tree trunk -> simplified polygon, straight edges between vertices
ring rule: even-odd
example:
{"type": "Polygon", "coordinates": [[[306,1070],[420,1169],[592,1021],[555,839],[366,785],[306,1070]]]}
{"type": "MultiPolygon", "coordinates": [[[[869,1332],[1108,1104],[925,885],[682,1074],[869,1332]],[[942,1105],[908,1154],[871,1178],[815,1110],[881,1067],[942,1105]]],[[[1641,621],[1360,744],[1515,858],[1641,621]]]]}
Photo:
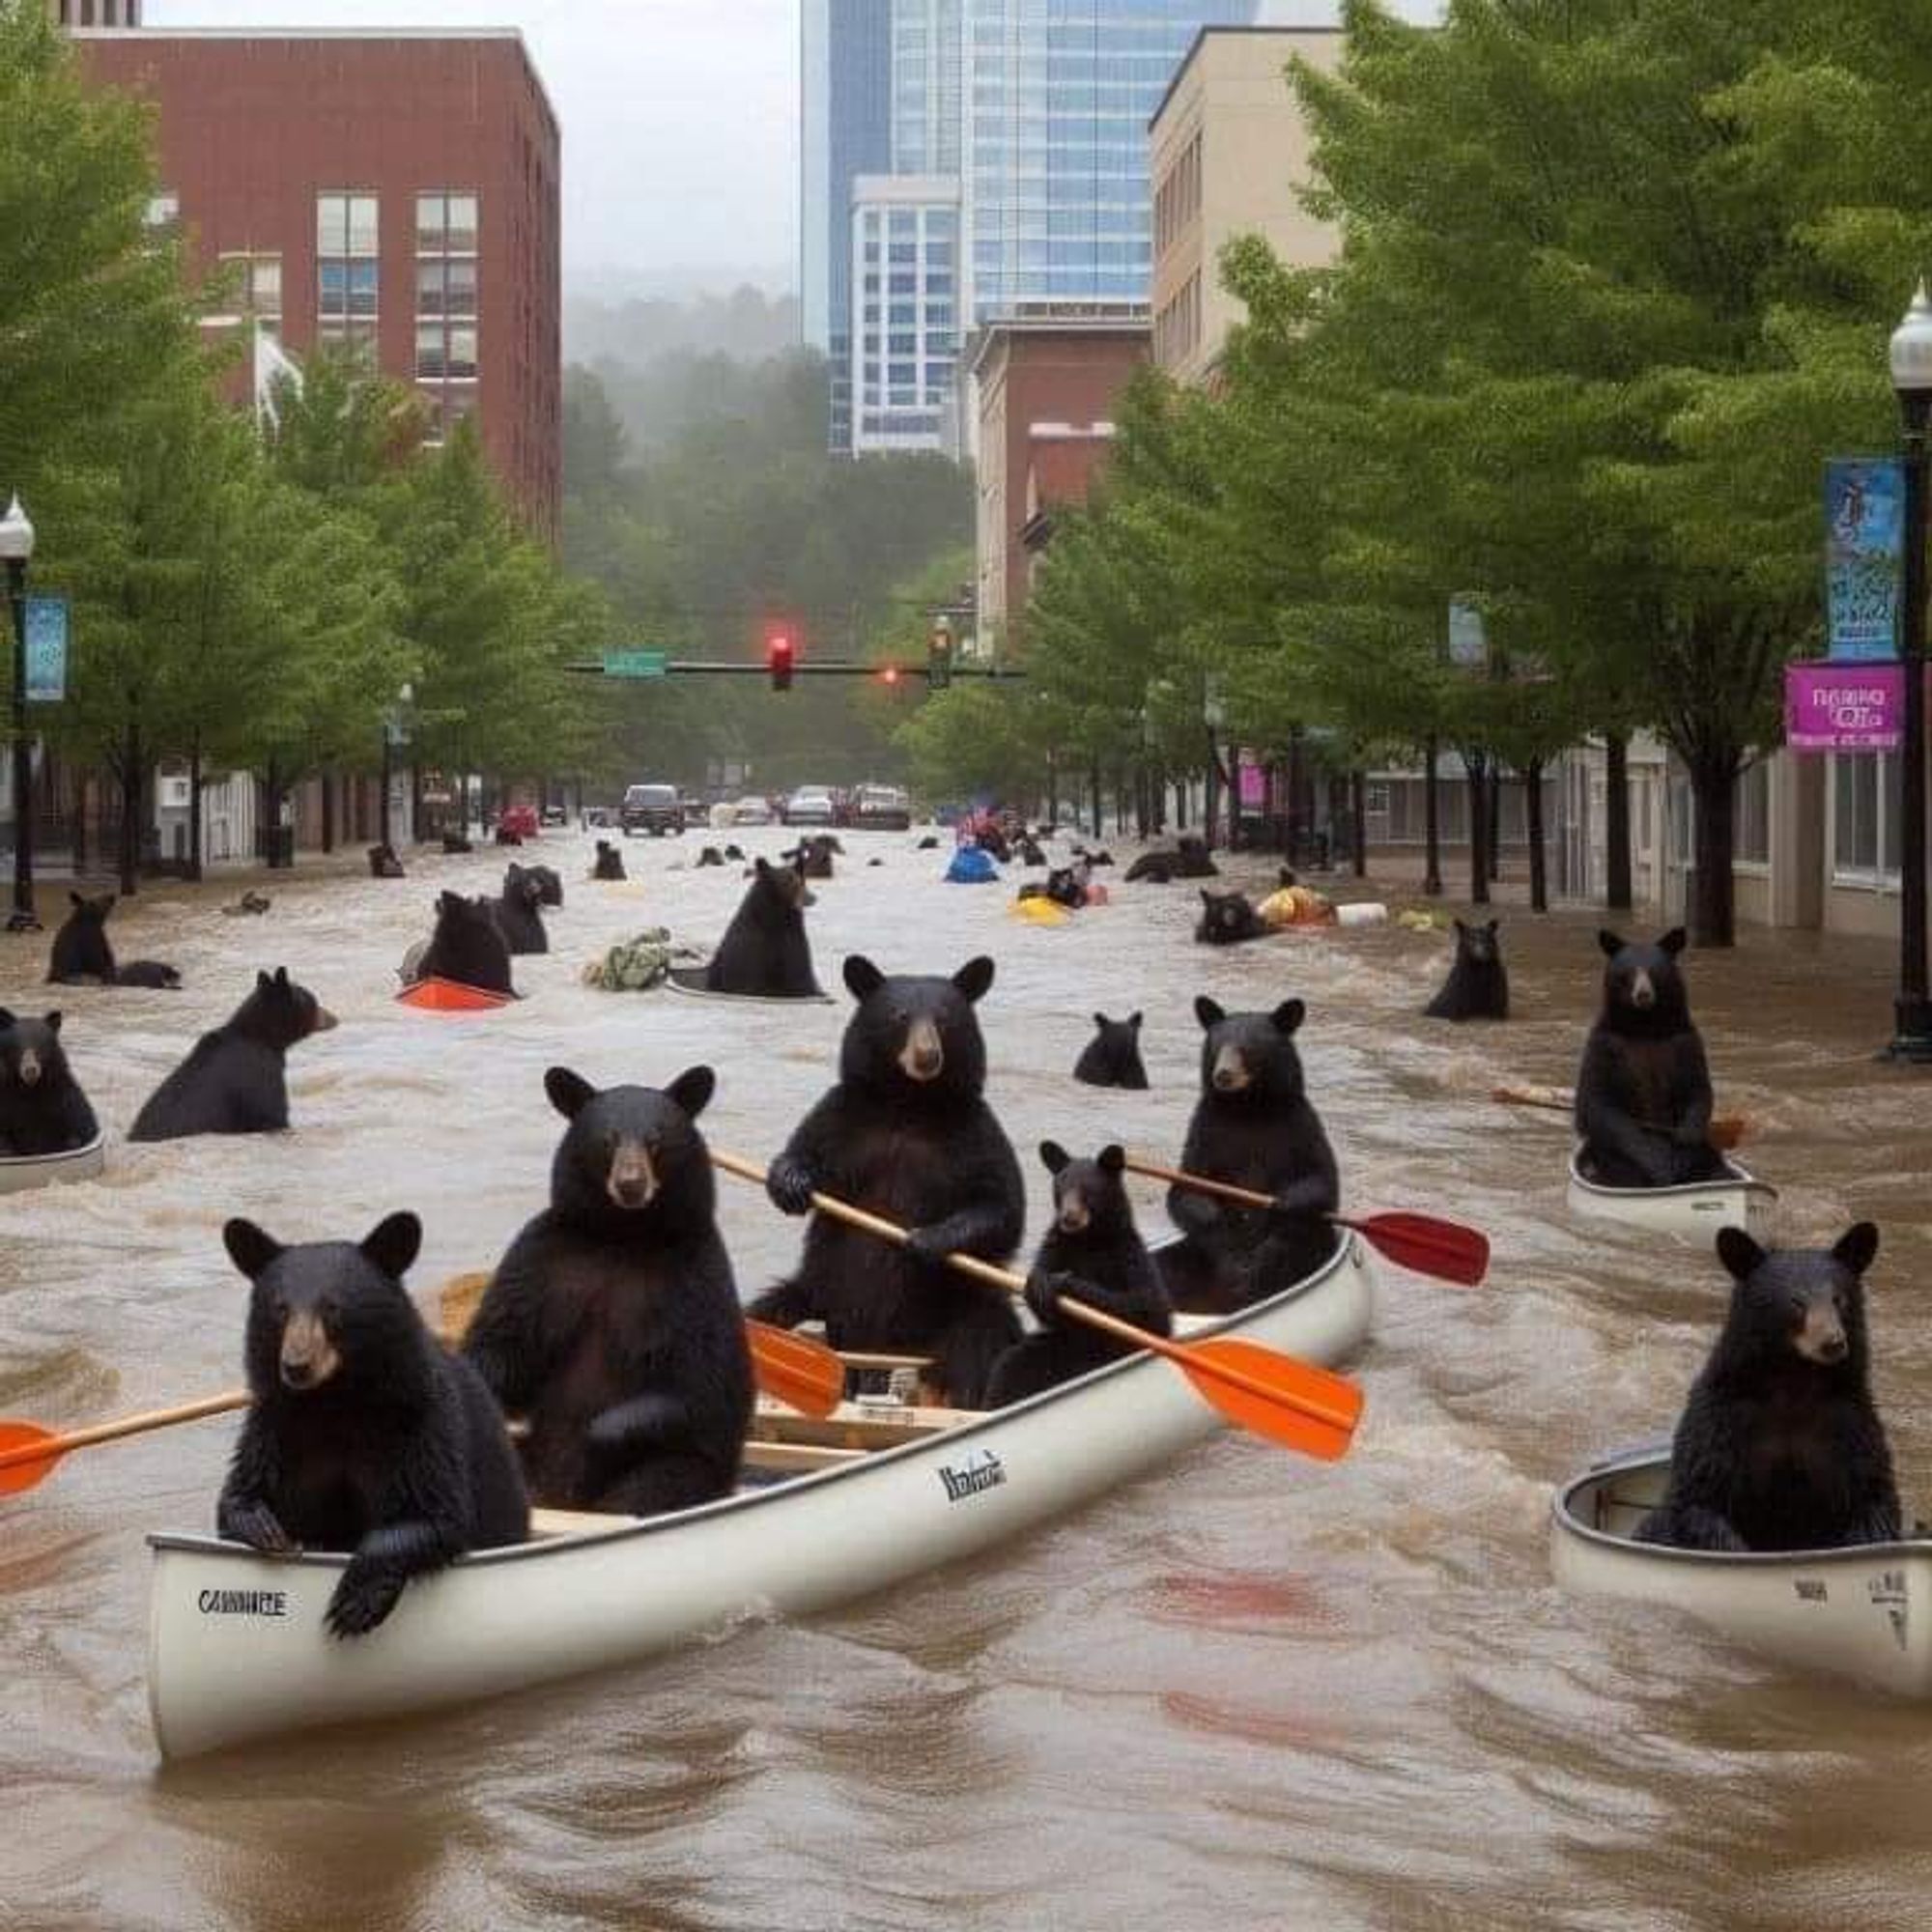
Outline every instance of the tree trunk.
{"type": "Polygon", "coordinates": [[[326,770],[320,775],[322,822],[321,833],[322,851],[326,855],[333,854],[336,841],[336,781],[332,773],[326,770]]]}
{"type": "Polygon", "coordinates": [[[1443,892],[1440,859],[1440,841],[1436,770],[1439,754],[1439,740],[1432,733],[1424,742],[1425,873],[1422,889],[1425,895],[1441,896],[1443,892]]]}
{"type": "Polygon", "coordinates": [[[189,812],[188,877],[194,881],[202,880],[204,869],[203,836],[203,767],[199,730],[192,739],[189,765],[189,812]]]}
{"type": "Polygon", "coordinates": [[[1543,913],[1548,910],[1543,791],[1544,765],[1542,759],[1531,759],[1524,768],[1526,836],[1528,844],[1530,901],[1532,911],[1543,913]]]}
{"type": "Polygon", "coordinates": [[[1103,838],[1101,773],[1098,765],[1095,761],[1090,767],[1090,784],[1092,807],[1093,835],[1096,842],[1103,838]]]}
{"type": "MultiPolygon", "coordinates": [[[[425,837],[422,773],[420,765],[412,759],[411,766],[411,803],[410,837],[412,843],[422,843],[425,837]]],[[[541,825],[541,805],[539,810],[539,822],[541,825]]]]}
{"type": "Polygon", "coordinates": [[[1468,844],[1470,874],[1470,899],[1472,904],[1482,905],[1490,903],[1490,871],[1488,848],[1488,762],[1481,755],[1464,752],[1469,818],[1468,844]]]}
{"type": "Polygon", "coordinates": [[[1359,769],[1350,774],[1350,822],[1353,875],[1359,879],[1367,876],[1366,803],[1366,777],[1359,769]]]}
{"type": "MultiPolygon", "coordinates": [[[[1059,779],[1057,759],[1053,751],[1047,753],[1048,816],[1049,830],[1057,830],[1059,814],[1059,779]]],[[[464,798],[464,814],[466,831],[468,816],[468,797],[466,784],[464,798]]]]}
{"type": "Polygon", "coordinates": [[[1697,947],[1730,947],[1735,944],[1734,840],[1734,797],[1738,764],[1728,757],[1692,766],[1690,776],[1695,807],[1693,834],[1694,886],[1692,896],[1692,940],[1697,947]]]}
{"type": "Polygon", "coordinates": [[[1500,881],[1501,806],[1504,778],[1500,760],[1491,762],[1485,844],[1489,877],[1492,882],[1500,881]]]}
{"type": "Polygon", "coordinates": [[[84,768],[77,777],[72,868],[76,882],[85,877],[88,860],[87,817],[92,773],[84,768]]]}
{"type": "Polygon", "coordinates": [[[140,842],[141,751],[138,725],[130,721],[125,731],[120,777],[122,821],[119,857],[120,892],[124,897],[137,894],[140,842]]]}
{"type": "Polygon", "coordinates": [[[1605,843],[1606,860],[1605,903],[1610,910],[1631,910],[1634,900],[1627,737],[1622,734],[1605,734],[1605,843]]]}

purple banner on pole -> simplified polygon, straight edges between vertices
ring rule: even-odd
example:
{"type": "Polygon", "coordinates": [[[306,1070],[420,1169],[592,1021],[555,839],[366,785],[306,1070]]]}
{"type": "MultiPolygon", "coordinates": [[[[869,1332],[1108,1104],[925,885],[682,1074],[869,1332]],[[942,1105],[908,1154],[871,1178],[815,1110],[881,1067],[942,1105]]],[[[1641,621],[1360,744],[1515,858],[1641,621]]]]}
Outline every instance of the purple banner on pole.
{"type": "Polygon", "coordinates": [[[1265,773],[1261,767],[1250,763],[1245,763],[1240,766],[1238,777],[1238,790],[1239,804],[1243,810],[1262,810],[1265,801],[1265,773]]]}
{"type": "Polygon", "coordinates": [[[1816,662],[1788,665],[1785,673],[1785,727],[1787,748],[1796,753],[1889,752],[1897,750],[1901,739],[1904,692],[1903,667],[1896,663],[1849,664],[1816,662]]]}

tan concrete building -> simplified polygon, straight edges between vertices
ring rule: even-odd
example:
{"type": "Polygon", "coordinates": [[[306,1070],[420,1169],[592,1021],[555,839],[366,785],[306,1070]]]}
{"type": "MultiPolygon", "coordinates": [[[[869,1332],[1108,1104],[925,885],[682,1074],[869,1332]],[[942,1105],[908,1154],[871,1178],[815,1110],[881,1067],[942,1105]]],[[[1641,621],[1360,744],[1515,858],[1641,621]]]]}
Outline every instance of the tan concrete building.
{"type": "Polygon", "coordinates": [[[1302,206],[1298,194],[1309,179],[1309,134],[1284,70],[1295,55],[1327,71],[1338,67],[1345,43],[1339,28],[1205,28],[1199,33],[1150,125],[1150,175],[1153,186],[1152,303],[1154,362],[1181,382],[1200,383],[1210,374],[1232,327],[1244,319],[1240,305],[1219,283],[1220,249],[1233,236],[1259,234],[1290,267],[1319,267],[1332,259],[1338,238],[1302,206]]]}

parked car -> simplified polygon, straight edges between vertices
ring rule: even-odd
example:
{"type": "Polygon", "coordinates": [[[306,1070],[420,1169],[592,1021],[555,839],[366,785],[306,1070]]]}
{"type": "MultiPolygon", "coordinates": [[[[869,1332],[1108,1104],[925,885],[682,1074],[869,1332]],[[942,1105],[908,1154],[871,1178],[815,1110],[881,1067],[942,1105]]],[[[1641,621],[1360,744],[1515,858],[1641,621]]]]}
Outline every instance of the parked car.
{"type": "Polygon", "coordinates": [[[781,812],[781,821],[787,826],[816,825],[830,827],[836,823],[837,815],[836,805],[830,788],[820,785],[808,785],[794,790],[784,802],[781,812]]]}
{"type": "Polygon", "coordinates": [[[732,823],[739,825],[770,825],[775,819],[769,801],[756,795],[747,795],[736,802],[732,809],[732,823]]]}
{"type": "Polygon", "coordinates": [[[909,831],[912,821],[909,796],[903,789],[890,785],[864,784],[854,792],[851,823],[858,828],[909,831]]]}
{"type": "Polygon", "coordinates": [[[542,810],[541,819],[542,825],[561,827],[567,825],[569,815],[565,807],[560,804],[546,805],[542,810]]]}
{"type": "Polygon", "coordinates": [[[497,827],[502,832],[524,838],[536,838],[540,832],[539,817],[535,808],[527,804],[505,806],[498,814],[497,827]]]}
{"type": "Polygon", "coordinates": [[[639,783],[627,787],[619,818],[626,838],[639,831],[646,831],[655,836],[682,833],[685,829],[685,817],[676,788],[667,783],[639,783]]]}
{"type": "Polygon", "coordinates": [[[679,805],[687,825],[703,820],[706,814],[705,802],[699,794],[688,788],[681,788],[679,792],[679,805]]]}

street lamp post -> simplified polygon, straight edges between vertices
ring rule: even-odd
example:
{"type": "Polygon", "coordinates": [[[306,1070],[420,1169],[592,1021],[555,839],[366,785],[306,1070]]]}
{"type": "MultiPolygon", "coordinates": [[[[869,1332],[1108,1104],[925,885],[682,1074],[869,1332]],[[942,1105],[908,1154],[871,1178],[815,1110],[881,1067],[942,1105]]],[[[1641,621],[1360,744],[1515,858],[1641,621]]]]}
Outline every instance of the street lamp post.
{"type": "Polygon", "coordinates": [[[1922,280],[1903,320],[1889,339],[1889,367],[1903,420],[1903,619],[1900,654],[1905,687],[1900,852],[1900,965],[1893,1038],[1884,1052],[1887,1059],[1919,1064],[1932,1063],[1932,998],[1928,998],[1925,690],[1928,431],[1932,426],[1932,300],[1922,280]]]}
{"type": "Polygon", "coordinates": [[[14,828],[14,866],[13,905],[6,929],[13,932],[41,930],[34,909],[30,740],[28,731],[26,598],[27,567],[34,551],[35,531],[15,494],[0,526],[0,559],[6,563],[14,637],[13,721],[13,786],[14,828]]]}

